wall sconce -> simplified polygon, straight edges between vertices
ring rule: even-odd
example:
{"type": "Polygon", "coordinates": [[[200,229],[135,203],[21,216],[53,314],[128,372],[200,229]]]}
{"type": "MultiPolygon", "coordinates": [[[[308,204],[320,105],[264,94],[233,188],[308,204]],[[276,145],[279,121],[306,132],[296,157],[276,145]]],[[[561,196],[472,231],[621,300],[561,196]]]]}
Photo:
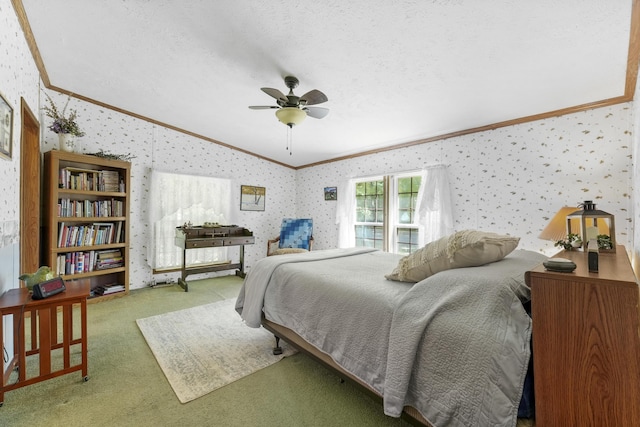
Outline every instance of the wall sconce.
{"type": "Polygon", "coordinates": [[[576,229],[575,223],[572,228],[572,221],[579,222],[579,234],[582,241],[583,250],[587,251],[588,245],[590,240],[597,240],[599,252],[606,252],[615,253],[616,249],[615,230],[614,215],[596,209],[596,205],[591,201],[586,201],[579,205],[582,209],[574,212],[567,215],[566,220],[567,227],[566,229],[568,233],[576,229]]]}

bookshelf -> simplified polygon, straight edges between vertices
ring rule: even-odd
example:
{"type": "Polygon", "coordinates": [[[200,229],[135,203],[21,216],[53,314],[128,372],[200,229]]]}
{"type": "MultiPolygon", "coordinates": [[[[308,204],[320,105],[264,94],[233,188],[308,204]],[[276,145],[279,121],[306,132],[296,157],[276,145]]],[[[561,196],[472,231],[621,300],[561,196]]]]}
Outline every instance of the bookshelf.
{"type": "Polygon", "coordinates": [[[89,301],[97,301],[129,294],[129,222],[130,200],[130,162],[107,159],[95,156],[53,150],[45,153],[44,195],[45,202],[43,238],[44,258],[43,264],[47,265],[65,280],[89,283],[91,291],[89,301]]]}

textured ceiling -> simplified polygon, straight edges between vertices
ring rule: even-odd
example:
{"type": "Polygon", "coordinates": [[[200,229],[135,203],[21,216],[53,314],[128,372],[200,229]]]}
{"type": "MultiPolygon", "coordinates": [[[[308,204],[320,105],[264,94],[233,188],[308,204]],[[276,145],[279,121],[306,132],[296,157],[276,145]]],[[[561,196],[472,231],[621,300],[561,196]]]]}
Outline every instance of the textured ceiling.
{"type": "Polygon", "coordinates": [[[51,86],[293,166],[300,166],[348,155],[624,96],[633,0],[329,0],[325,1],[289,0],[113,0],[21,0],[51,86]],[[286,126],[277,121],[273,110],[250,110],[248,105],[277,105],[260,87],[271,87],[287,92],[282,78],[292,74],[301,80],[296,95],[318,88],[328,96],[329,115],[321,120],[309,118],[293,129],[293,153],[286,152],[286,126]]]}

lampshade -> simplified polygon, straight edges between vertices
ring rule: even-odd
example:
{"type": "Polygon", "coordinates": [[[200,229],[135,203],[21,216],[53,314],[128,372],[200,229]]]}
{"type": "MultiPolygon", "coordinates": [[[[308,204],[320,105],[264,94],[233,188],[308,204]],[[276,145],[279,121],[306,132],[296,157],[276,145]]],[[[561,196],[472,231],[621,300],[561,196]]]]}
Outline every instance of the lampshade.
{"type": "Polygon", "coordinates": [[[306,112],[296,107],[285,107],[277,110],[276,115],[279,121],[290,127],[295,125],[299,125],[307,116],[306,112]]]}
{"type": "MultiPolygon", "coordinates": [[[[577,208],[565,206],[560,209],[542,231],[538,237],[544,240],[550,240],[555,242],[560,240],[564,240],[567,236],[567,216],[575,212],[577,208]]],[[[579,221],[571,221],[571,232],[577,234],[579,233],[580,227],[579,221]]]]}

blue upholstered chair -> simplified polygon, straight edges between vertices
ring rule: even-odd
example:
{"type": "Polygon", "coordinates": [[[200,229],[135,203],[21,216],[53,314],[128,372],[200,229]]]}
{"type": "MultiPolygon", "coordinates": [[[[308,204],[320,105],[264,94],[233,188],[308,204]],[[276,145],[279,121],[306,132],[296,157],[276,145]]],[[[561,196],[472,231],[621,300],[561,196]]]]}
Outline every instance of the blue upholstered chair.
{"type": "Polygon", "coordinates": [[[313,237],[313,220],[309,218],[286,218],[282,220],[280,236],[268,241],[268,245],[267,256],[294,253],[310,251],[312,249],[313,237]]]}

